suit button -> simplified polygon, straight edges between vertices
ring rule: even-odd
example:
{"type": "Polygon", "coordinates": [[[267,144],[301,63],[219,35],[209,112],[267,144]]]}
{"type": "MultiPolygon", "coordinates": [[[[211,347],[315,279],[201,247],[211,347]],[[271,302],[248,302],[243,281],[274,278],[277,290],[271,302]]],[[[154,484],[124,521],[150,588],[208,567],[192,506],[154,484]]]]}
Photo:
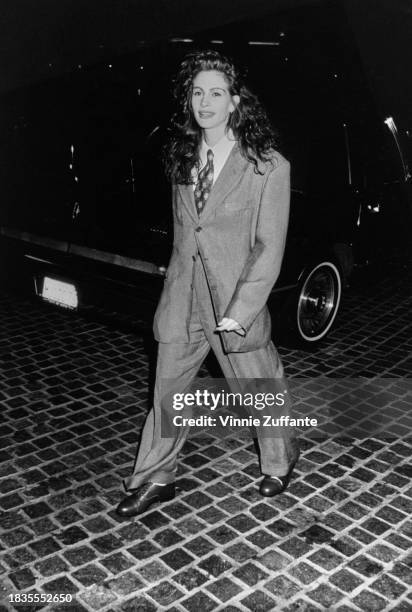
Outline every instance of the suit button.
{"type": "Polygon", "coordinates": [[[192,255],[192,259],[195,263],[196,259],[196,256],[194,255],[192,255]]]}
{"type": "Polygon", "coordinates": [[[199,225],[195,230],[196,232],[200,232],[202,229],[201,225],[200,227],[199,225]]]}

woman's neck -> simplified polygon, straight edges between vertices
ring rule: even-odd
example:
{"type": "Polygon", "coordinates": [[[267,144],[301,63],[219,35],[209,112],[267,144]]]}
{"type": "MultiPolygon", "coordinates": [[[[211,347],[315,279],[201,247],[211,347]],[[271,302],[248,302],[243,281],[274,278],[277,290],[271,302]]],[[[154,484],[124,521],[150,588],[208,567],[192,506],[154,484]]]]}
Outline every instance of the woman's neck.
{"type": "Polygon", "coordinates": [[[233,135],[232,130],[221,129],[219,125],[215,128],[213,128],[206,130],[205,128],[203,131],[203,138],[207,146],[213,147],[226,135],[230,140],[234,139],[233,135]]]}

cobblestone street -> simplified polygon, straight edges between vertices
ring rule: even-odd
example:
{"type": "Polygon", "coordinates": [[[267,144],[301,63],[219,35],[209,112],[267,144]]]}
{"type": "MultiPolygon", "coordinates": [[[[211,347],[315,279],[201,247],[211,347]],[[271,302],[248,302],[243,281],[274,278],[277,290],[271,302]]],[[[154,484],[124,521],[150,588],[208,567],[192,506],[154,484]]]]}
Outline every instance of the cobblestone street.
{"type": "MultiPolygon", "coordinates": [[[[370,429],[360,438],[301,435],[301,455],[288,490],[276,498],[261,498],[256,487],[261,478],[252,441],[233,437],[191,436],[181,457],[176,498],[134,519],[122,521],[113,510],[124,494],[121,480],[131,472],[140,427],[149,408],[151,363],[155,351],[149,335],[129,331],[41,303],[4,294],[0,299],[0,402],[2,407],[0,462],[0,610],[145,611],[170,610],[183,612],[221,610],[306,612],[325,609],[335,612],[392,610],[402,612],[412,611],[412,519],[410,378],[412,373],[410,322],[412,281],[404,266],[397,264],[381,280],[357,282],[346,292],[335,329],[318,349],[278,345],[289,378],[329,376],[342,381],[338,393],[344,396],[353,377],[377,377],[386,394],[359,393],[354,411],[371,417],[370,429]],[[72,602],[22,603],[24,594],[71,594],[72,602]],[[380,413],[390,416],[385,434],[374,434],[373,423],[380,413]]],[[[307,398],[313,415],[324,400],[315,384],[307,398]]]]}

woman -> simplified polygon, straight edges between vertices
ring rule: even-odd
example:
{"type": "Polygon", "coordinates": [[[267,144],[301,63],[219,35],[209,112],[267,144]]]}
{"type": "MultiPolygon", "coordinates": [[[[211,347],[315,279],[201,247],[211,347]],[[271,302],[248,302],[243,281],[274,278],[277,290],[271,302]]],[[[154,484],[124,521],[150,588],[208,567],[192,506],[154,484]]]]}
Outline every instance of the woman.
{"type": "MultiPolygon", "coordinates": [[[[125,487],[132,493],[119,504],[117,511],[120,516],[133,516],[145,511],[153,502],[171,500],[175,494],[174,485],[178,454],[188,436],[188,427],[176,427],[168,437],[162,437],[162,403],[171,393],[184,391],[192,382],[211,347],[227,379],[280,379],[283,375],[283,368],[271,339],[271,323],[266,301],[280,271],[287,229],[290,193],[289,164],[276,149],[276,138],[265,113],[256,98],[243,84],[235,67],[227,58],[214,51],[190,53],[181,64],[174,92],[180,111],[173,119],[173,135],[166,151],[166,169],[173,185],[174,245],[163,292],[155,315],[154,330],[159,346],[153,408],[146,419],[132,476],[125,480],[125,487]]],[[[285,429],[269,437],[258,432],[261,471],[264,477],[259,490],[263,496],[273,496],[286,489],[299,452],[293,429],[285,429]]]]}

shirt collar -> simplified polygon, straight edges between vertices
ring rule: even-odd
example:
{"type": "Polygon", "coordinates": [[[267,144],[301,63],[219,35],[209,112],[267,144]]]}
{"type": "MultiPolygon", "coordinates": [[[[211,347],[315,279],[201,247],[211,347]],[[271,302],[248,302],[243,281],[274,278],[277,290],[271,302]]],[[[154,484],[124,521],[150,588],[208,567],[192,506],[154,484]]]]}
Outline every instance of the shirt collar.
{"type": "Polygon", "coordinates": [[[231,129],[228,132],[224,134],[220,140],[212,147],[207,144],[203,138],[202,140],[200,150],[200,159],[206,159],[207,152],[210,148],[213,152],[214,156],[223,156],[230,151],[233,146],[235,142],[235,138],[231,129]]]}

